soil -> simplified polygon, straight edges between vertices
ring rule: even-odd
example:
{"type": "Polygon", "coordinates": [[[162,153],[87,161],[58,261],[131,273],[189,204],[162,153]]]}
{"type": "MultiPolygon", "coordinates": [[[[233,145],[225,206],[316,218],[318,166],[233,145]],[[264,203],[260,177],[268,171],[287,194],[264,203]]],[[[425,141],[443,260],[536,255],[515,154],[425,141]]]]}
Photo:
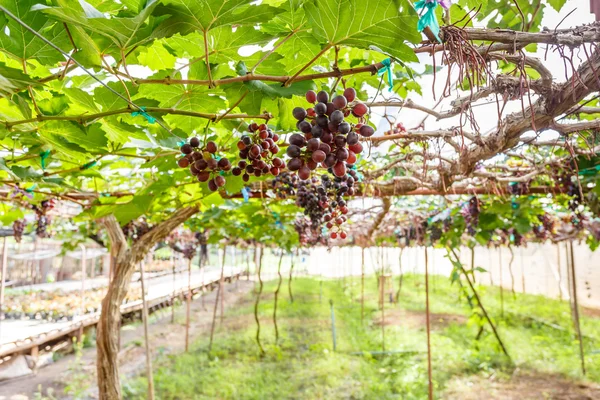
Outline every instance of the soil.
{"type": "Polygon", "coordinates": [[[559,375],[528,372],[521,372],[517,369],[511,377],[502,378],[475,376],[463,377],[453,380],[441,397],[448,400],[541,400],[587,400],[600,399],[600,386],[592,383],[578,382],[567,379],[559,375]]]}
{"type": "MultiPolygon", "coordinates": [[[[398,326],[415,329],[425,329],[426,323],[426,314],[422,311],[413,311],[394,308],[392,304],[389,309],[384,310],[385,319],[385,326],[398,326]]],[[[467,322],[467,317],[457,314],[435,313],[430,313],[430,319],[431,329],[434,330],[442,329],[454,323],[457,324],[463,324],[467,322]]],[[[381,314],[381,310],[377,311],[374,319],[374,323],[380,326],[382,321],[381,314]]],[[[390,304],[386,303],[386,307],[390,304]]]]}
{"type": "MultiPolygon", "coordinates": [[[[0,399],[9,400],[23,400],[32,399],[39,393],[52,393],[56,399],[70,399],[71,397],[63,394],[66,384],[73,382],[73,376],[77,375],[82,381],[79,386],[88,386],[85,398],[94,399],[98,397],[95,387],[95,361],[96,353],[95,348],[83,349],[80,361],[81,365],[75,373],[73,367],[77,361],[75,355],[70,354],[43,368],[35,375],[0,383],[0,399]]],[[[167,308],[153,314],[150,318],[151,325],[149,330],[154,356],[182,352],[185,348],[185,306],[180,306],[176,309],[174,325],[171,321],[171,309],[167,308]]],[[[121,333],[120,372],[123,379],[143,372],[145,368],[145,357],[143,327],[141,323],[123,326],[121,333]]],[[[201,299],[195,299],[192,303],[191,312],[190,343],[196,338],[210,331],[215,297],[217,290],[205,294],[204,307],[201,299]]],[[[235,283],[226,285],[224,300],[225,309],[237,305],[254,286],[254,282],[239,281],[235,283]]],[[[219,325],[219,320],[217,315],[217,328],[219,325]]],[[[227,326],[229,321],[225,320],[227,326]]]]}

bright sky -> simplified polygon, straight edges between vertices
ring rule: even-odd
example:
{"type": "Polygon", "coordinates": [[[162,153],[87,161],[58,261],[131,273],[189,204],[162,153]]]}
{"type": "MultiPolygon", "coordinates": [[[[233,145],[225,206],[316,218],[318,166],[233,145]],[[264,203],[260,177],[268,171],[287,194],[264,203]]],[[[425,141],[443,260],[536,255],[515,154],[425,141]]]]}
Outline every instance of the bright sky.
{"type": "MultiPolygon", "coordinates": [[[[559,28],[563,29],[589,23],[594,22],[594,15],[590,13],[589,0],[569,0],[560,13],[556,12],[552,7],[546,7],[541,25],[553,29],[564,19],[559,28]],[[564,17],[574,10],[567,18],[564,17]]],[[[497,108],[495,103],[474,108],[476,117],[482,133],[494,128],[497,124],[497,108]]],[[[423,96],[411,92],[409,98],[419,105],[430,107],[436,103],[432,91],[433,76],[427,76],[418,80],[423,90],[423,96]]],[[[552,72],[556,82],[565,82],[564,64],[558,55],[549,51],[544,65],[552,72]]],[[[425,114],[409,109],[405,109],[400,112],[398,122],[402,122],[406,128],[411,128],[420,123],[425,114]]],[[[451,118],[441,121],[437,121],[432,116],[426,120],[425,129],[430,130],[459,125],[459,117],[451,118]]],[[[438,100],[446,81],[447,69],[443,68],[437,75],[435,92],[438,100]]],[[[421,65],[414,65],[415,69],[422,68],[426,65],[431,65],[432,61],[430,55],[420,54],[421,65]]],[[[452,96],[441,103],[436,110],[441,111],[450,109],[449,103],[458,96],[453,92],[452,96]]],[[[504,115],[521,109],[521,103],[516,101],[508,105],[505,110],[504,115]]],[[[378,135],[389,129],[389,125],[385,119],[380,119],[378,125],[378,135]]],[[[539,45],[536,56],[544,60],[545,46],[539,45]]],[[[436,66],[442,65],[441,58],[436,58],[436,66]]],[[[465,130],[471,130],[467,126],[465,130]]],[[[585,58],[584,53],[581,58],[585,58]]],[[[391,110],[387,110],[389,115],[391,110]]]]}

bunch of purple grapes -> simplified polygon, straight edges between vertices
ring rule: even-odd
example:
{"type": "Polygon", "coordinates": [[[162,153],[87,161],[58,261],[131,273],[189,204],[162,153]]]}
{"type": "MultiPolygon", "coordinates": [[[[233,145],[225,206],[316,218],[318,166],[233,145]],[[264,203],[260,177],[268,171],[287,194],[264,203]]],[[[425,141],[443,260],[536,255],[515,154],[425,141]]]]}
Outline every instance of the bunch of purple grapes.
{"type": "Polygon", "coordinates": [[[48,231],[48,227],[51,222],[51,217],[47,213],[54,208],[55,203],[53,199],[42,201],[39,206],[35,205],[32,207],[36,214],[36,235],[41,238],[46,238],[51,236],[48,231]]]}
{"type": "Polygon", "coordinates": [[[21,242],[23,233],[26,226],[26,221],[23,219],[18,219],[13,222],[13,231],[14,237],[16,242],[19,243],[21,242]]]}
{"type": "Polygon", "coordinates": [[[285,199],[289,196],[293,196],[296,194],[296,190],[298,186],[298,176],[287,171],[283,171],[273,179],[271,184],[277,198],[281,199],[285,199]]]}
{"type": "Polygon", "coordinates": [[[121,228],[125,236],[135,242],[141,238],[145,234],[151,230],[151,228],[147,221],[145,217],[138,218],[140,219],[130,221],[126,225],[121,228]]]}
{"type": "Polygon", "coordinates": [[[313,246],[317,244],[327,245],[327,239],[322,233],[320,226],[315,227],[312,222],[306,216],[301,216],[296,219],[294,223],[294,227],[299,236],[299,241],[301,245],[313,246]]]}
{"type": "Polygon", "coordinates": [[[312,171],[320,165],[328,169],[330,173],[338,177],[346,176],[347,166],[352,166],[363,149],[359,136],[369,137],[374,134],[373,128],[365,124],[364,117],[368,110],[366,104],[355,101],[356,91],[352,88],[347,88],[342,95],[336,95],[329,103],[329,95],[324,90],[317,93],[309,90],[306,94],[306,100],[315,106],[307,108],[297,107],[293,109],[293,116],[298,120],[297,127],[302,133],[296,133],[291,135],[286,153],[290,158],[286,165],[290,171],[297,171],[299,177],[303,180],[309,179],[312,171]],[[344,120],[351,114],[358,118],[359,123],[354,125],[344,120]]]}
{"type": "Polygon", "coordinates": [[[461,214],[464,218],[466,223],[468,233],[473,237],[476,233],[476,229],[478,225],[479,220],[480,208],[480,202],[478,198],[474,196],[469,201],[461,210],[461,214]]]}
{"type": "Polygon", "coordinates": [[[236,176],[242,175],[243,182],[248,182],[251,174],[257,177],[271,173],[274,176],[278,176],[285,164],[281,159],[275,156],[279,151],[279,147],[277,143],[280,138],[265,124],[259,124],[253,123],[249,125],[247,134],[243,135],[237,144],[240,160],[237,167],[233,168],[232,173],[236,176]]]}
{"type": "Polygon", "coordinates": [[[215,142],[211,141],[207,142],[205,146],[202,146],[198,137],[192,137],[189,142],[182,145],[180,149],[184,156],[178,160],[179,167],[184,168],[188,167],[193,176],[195,176],[199,182],[208,182],[208,187],[212,192],[217,191],[219,187],[223,187],[226,182],[225,178],[221,173],[231,170],[232,164],[226,157],[220,157],[216,155],[218,148],[215,142]]]}

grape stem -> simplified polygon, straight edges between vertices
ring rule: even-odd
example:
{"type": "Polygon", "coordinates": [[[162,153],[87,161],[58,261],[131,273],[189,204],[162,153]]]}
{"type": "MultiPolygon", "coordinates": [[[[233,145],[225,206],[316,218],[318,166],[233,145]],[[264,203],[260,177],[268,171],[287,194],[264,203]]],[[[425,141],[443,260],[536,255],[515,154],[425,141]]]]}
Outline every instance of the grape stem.
{"type": "MultiPolygon", "coordinates": [[[[326,46],[306,64],[295,74],[284,82],[283,86],[287,87],[305,70],[309,67],[319,58],[329,50],[332,46],[333,45],[329,44],[326,46]]],[[[333,71],[338,74],[340,73],[339,69],[338,71],[333,71]]]]}
{"type": "Polygon", "coordinates": [[[278,43],[259,60],[252,68],[249,72],[249,74],[253,74],[258,66],[264,61],[272,54],[282,45],[286,42],[304,26],[305,22],[293,30],[282,40],[278,43]]]}

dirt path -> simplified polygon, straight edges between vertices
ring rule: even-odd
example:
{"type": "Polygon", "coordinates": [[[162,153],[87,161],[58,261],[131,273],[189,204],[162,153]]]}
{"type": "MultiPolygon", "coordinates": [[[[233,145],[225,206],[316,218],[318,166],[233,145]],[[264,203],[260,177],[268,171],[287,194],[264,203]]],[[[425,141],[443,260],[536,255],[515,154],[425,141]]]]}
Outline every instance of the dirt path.
{"type": "MultiPolygon", "coordinates": [[[[68,399],[73,397],[63,394],[68,384],[76,391],[85,392],[85,398],[93,399],[98,397],[95,387],[95,362],[96,352],[94,347],[83,350],[80,360],[71,354],[39,370],[36,375],[6,382],[0,385],[0,399],[11,400],[20,400],[33,399],[36,393],[51,394],[57,399],[68,399]]],[[[154,356],[182,352],[185,346],[185,307],[177,307],[176,312],[175,324],[171,324],[171,308],[161,310],[150,317],[150,328],[151,342],[154,356]]],[[[120,370],[122,381],[145,370],[145,354],[143,344],[143,328],[141,323],[123,326],[121,334],[120,370]]],[[[196,299],[192,304],[192,321],[190,332],[192,340],[210,330],[216,290],[205,295],[203,308],[201,299],[196,299]]],[[[226,285],[224,301],[226,309],[238,303],[243,296],[253,289],[253,282],[239,281],[226,285]]]]}

